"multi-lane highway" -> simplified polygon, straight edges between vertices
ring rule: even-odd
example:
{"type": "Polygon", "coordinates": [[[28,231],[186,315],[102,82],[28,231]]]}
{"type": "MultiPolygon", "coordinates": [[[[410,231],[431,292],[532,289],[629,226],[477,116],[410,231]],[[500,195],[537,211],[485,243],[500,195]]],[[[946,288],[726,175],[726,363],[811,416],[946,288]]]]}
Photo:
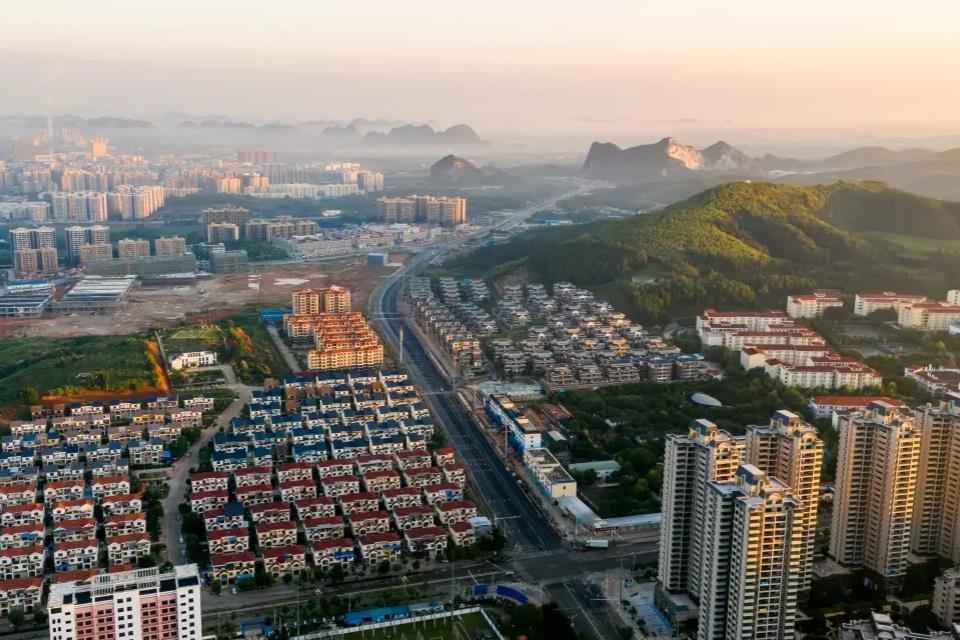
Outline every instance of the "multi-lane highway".
{"type": "MultiPolygon", "coordinates": [[[[510,540],[527,549],[548,550],[562,547],[562,541],[547,523],[546,519],[497,455],[470,411],[463,403],[413,332],[407,327],[397,308],[398,300],[403,281],[402,277],[394,277],[376,293],[373,300],[374,318],[382,336],[399,352],[401,328],[404,335],[402,347],[405,365],[423,392],[426,400],[445,429],[459,457],[467,467],[483,502],[490,514],[496,518],[510,540]]],[[[433,254],[424,254],[411,261],[403,275],[413,275],[425,266],[433,254]]]]}
{"type": "MultiPolygon", "coordinates": [[[[548,524],[548,520],[496,453],[472,413],[464,404],[444,374],[399,313],[398,302],[406,278],[416,275],[432,261],[461,244],[446,244],[429,249],[413,258],[375,291],[371,299],[373,319],[381,335],[398,352],[402,352],[405,365],[423,392],[426,400],[445,429],[460,459],[464,462],[489,514],[495,517],[510,541],[525,551],[562,549],[563,541],[548,524]]],[[[510,213],[494,227],[498,230],[510,230],[535,213],[553,207],[561,199],[581,193],[591,185],[583,184],[571,192],[559,195],[510,213]]]]}

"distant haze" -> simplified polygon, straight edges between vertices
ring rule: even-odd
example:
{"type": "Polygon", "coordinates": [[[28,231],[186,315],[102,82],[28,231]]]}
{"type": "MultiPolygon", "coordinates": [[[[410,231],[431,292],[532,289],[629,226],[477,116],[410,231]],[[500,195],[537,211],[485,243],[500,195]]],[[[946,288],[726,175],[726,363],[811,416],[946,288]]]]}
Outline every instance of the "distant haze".
{"type": "Polygon", "coordinates": [[[881,135],[957,133],[960,128],[960,3],[951,1],[807,0],[800,2],[689,0],[592,0],[455,1],[445,0],[266,1],[32,1],[4,6],[1,51],[4,73],[0,113],[70,113],[148,117],[171,111],[220,114],[259,121],[280,120],[379,118],[448,125],[466,121],[485,135],[587,137],[652,132],[794,129],[860,131],[881,135]]]}

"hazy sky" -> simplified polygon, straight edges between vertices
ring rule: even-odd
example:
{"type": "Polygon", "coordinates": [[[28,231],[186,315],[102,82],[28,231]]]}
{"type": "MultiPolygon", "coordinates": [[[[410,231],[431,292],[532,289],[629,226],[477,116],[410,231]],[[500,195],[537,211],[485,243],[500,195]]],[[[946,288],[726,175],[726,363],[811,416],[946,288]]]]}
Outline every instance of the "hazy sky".
{"type": "Polygon", "coordinates": [[[953,0],[660,0],[352,0],[272,1],[222,0],[32,0],[5,4],[0,17],[4,78],[0,112],[111,114],[147,116],[175,110],[256,119],[390,118],[450,124],[464,121],[487,131],[536,132],[627,131],[686,118],[744,128],[837,126],[871,128],[918,125],[947,128],[960,122],[960,2],[953,0]]]}

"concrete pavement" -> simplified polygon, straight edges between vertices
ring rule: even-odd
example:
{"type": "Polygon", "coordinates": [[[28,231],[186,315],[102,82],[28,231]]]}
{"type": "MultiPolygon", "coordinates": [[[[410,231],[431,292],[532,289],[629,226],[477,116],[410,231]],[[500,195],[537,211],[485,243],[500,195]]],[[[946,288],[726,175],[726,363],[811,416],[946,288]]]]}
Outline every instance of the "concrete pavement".
{"type": "Polygon", "coordinates": [[[180,543],[179,504],[183,502],[190,468],[198,466],[200,450],[207,445],[220,428],[227,426],[232,419],[239,416],[245,404],[249,403],[253,387],[236,382],[236,377],[230,365],[222,365],[226,378],[234,381],[226,387],[237,393],[237,397],[215,420],[211,426],[203,430],[200,438],[192,446],[187,453],[171,466],[168,473],[168,493],[164,501],[163,537],[166,541],[168,560],[175,565],[185,564],[186,560],[183,556],[184,545],[180,543]]]}

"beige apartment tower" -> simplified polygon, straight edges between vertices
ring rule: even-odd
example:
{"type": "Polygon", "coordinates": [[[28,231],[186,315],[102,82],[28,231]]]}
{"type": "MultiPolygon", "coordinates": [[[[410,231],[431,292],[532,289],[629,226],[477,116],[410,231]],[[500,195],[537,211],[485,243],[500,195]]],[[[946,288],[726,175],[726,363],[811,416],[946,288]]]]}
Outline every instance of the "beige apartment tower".
{"type": "Polygon", "coordinates": [[[921,432],[921,444],[916,496],[913,514],[912,548],[915,552],[926,555],[939,555],[955,563],[960,562],[960,393],[952,392],[944,395],[939,404],[920,407],[915,412],[915,417],[921,432]]]}
{"type": "Polygon", "coordinates": [[[154,254],[157,256],[181,256],[186,254],[186,243],[184,237],[174,236],[172,237],[161,237],[154,239],[154,254]]]}
{"type": "Polygon", "coordinates": [[[292,310],[294,315],[317,315],[321,313],[348,313],[351,309],[351,292],[348,288],[337,285],[333,285],[323,288],[294,291],[292,295],[292,310]]]}
{"type": "Polygon", "coordinates": [[[792,637],[796,616],[797,595],[801,588],[799,567],[803,550],[794,547],[793,529],[802,525],[797,521],[801,503],[788,486],[753,465],[745,464],[738,468],[734,480],[709,483],[705,504],[705,521],[703,565],[703,584],[700,600],[698,635],[699,640],[779,640],[792,637]]]}
{"type": "Polygon", "coordinates": [[[141,239],[135,239],[125,238],[118,241],[117,245],[118,251],[118,257],[124,258],[150,257],[150,245],[149,241],[141,239]]]}
{"type": "Polygon", "coordinates": [[[819,498],[819,488],[824,446],[815,429],[791,412],[782,410],[775,413],[768,426],[751,426],[747,428],[746,445],[746,462],[755,466],[769,476],[775,478],[790,488],[798,503],[794,514],[793,539],[792,546],[799,562],[798,571],[798,582],[804,590],[808,588],[812,577],[812,567],[819,498]]]}
{"type": "Polygon", "coordinates": [[[224,222],[215,222],[206,225],[207,235],[207,242],[212,244],[221,243],[228,243],[240,240],[240,227],[234,223],[224,222]]]}
{"type": "Polygon", "coordinates": [[[840,435],[835,496],[831,530],[830,553],[841,565],[862,566],[888,581],[896,581],[905,575],[911,542],[914,501],[920,460],[921,430],[912,416],[902,413],[888,403],[871,402],[865,411],[842,417],[839,425],[840,435]]]}
{"type": "Polygon", "coordinates": [[[696,599],[700,596],[701,558],[704,547],[704,505],[708,482],[732,480],[743,456],[745,441],[742,437],[736,437],[706,419],[700,419],[692,422],[686,435],[667,434],[665,448],[661,534],[659,546],[658,580],[661,587],[672,593],[688,593],[696,599]]]}

